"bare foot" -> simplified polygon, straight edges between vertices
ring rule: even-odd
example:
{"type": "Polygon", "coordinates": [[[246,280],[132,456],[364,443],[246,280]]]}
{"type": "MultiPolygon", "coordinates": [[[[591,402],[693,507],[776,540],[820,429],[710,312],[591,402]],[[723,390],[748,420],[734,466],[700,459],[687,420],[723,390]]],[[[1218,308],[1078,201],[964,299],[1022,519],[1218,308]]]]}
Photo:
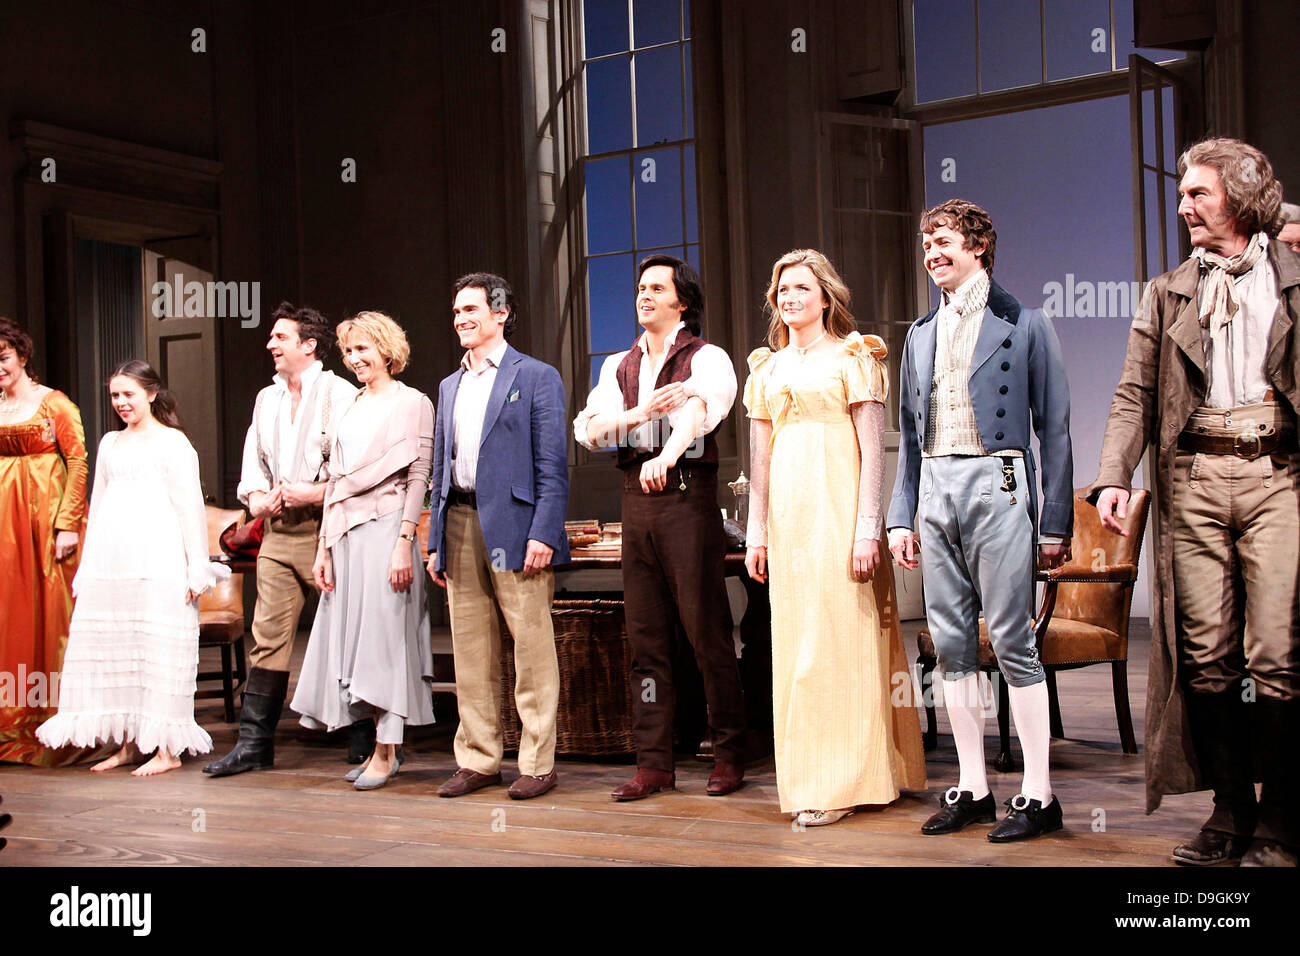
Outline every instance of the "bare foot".
{"type": "Polygon", "coordinates": [[[138,752],[133,743],[127,742],[119,751],[108,758],[98,763],[91,768],[91,772],[100,773],[133,762],[138,758],[138,752]]]}
{"type": "Polygon", "coordinates": [[[131,772],[135,776],[146,776],[159,774],[179,768],[181,764],[179,757],[170,754],[160,748],[147,763],[131,772]]]}

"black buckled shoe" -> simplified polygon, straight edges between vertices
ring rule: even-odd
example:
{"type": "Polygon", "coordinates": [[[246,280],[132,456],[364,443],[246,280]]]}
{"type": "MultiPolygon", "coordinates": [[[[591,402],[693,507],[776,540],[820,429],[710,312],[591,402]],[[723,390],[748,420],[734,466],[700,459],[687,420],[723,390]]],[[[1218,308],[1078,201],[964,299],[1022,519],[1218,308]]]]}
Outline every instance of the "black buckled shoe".
{"type": "Polygon", "coordinates": [[[1029,839],[1063,828],[1063,814],[1059,803],[1054,794],[1049,804],[1044,807],[1040,800],[1027,798],[1022,794],[1018,794],[1004,805],[1010,808],[1004,818],[988,834],[988,839],[995,843],[1005,843],[1029,839]]]}
{"type": "Polygon", "coordinates": [[[1175,847],[1170,856],[1178,864],[1201,866],[1212,866],[1225,864],[1240,860],[1246,853],[1251,844],[1249,837],[1235,835],[1212,829],[1202,829],[1190,840],[1175,847]]]}
{"type": "Polygon", "coordinates": [[[939,803],[942,809],[922,825],[921,832],[927,835],[933,835],[957,832],[972,823],[993,823],[996,819],[996,801],[991,792],[979,800],[974,800],[972,791],[958,791],[957,787],[953,787],[940,796],[939,803]]]}

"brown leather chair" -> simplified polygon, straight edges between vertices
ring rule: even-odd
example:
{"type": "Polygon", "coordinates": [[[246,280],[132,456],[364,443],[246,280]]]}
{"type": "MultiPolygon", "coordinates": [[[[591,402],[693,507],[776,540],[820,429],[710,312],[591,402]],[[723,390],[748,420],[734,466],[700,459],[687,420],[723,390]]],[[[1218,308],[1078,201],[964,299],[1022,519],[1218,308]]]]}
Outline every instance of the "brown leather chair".
{"type": "MultiPolygon", "coordinates": [[[[1137,754],[1128,696],[1127,679],[1128,630],[1131,601],[1150,504],[1150,493],[1142,488],[1133,490],[1124,524],[1126,537],[1103,529],[1096,508],[1079,497],[1087,489],[1076,489],[1071,563],[1050,572],[1038,572],[1036,579],[1045,583],[1042,603],[1033,627],[1048,686],[1051,736],[1064,738],[1055,673],[1101,663],[1110,663],[1116,715],[1123,753],[1137,754]]],[[[1005,773],[1017,767],[1010,751],[1008,694],[984,622],[980,620],[979,669],[997,675],[1000,751],[993,766],[1005,773]]],[[[937,745],[932,673],[937,663],[932,639],[927,628],[918,632],[918,655],[927,721],[924,749],[931,750],[937,745]]]]}
{"type": "MultiPolygon", "coordinates": [[[[205,699],[218,697],[223,700],[225,721],[232,722],[236,719],[234,695],[242,690],[247,676],[244,641],[245,627],[243,596],[243,574],[233,573],[228,580],[218,583],[200,598],[200,647],[218,646],[221,653],[221,669],[197,673],[197,682],[221,680],[221,687],[198,690],[195,697],[205,699]]],[[[246,519],[243,510],[228,510],[206,505],[209,548],[209,555],[221,555],[220,537],[228,528],[241,525],[246,519]]]]}

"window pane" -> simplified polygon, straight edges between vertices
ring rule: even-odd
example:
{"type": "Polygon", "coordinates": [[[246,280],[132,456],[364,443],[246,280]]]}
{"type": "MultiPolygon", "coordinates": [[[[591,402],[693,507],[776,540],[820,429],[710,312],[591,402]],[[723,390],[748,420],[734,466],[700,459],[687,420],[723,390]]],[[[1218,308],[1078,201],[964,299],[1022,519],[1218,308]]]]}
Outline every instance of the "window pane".
{"type": "Polygon", "coordinates": [[[691,54],[691,44],[688,42],[683,44],[684,56],[685,98],[685,138],[693,138],[694,134],[693,117],[693,78],[691,54]]]}
{"type": "Polygon", "coordinates": [[[683,242],[682,181],[680,151],[675,148],[639,154],[635,157],[636,244],[638,249],[675,244],[683,242]]]}
{"type": "Polygon", "coordinates": [[[589,347],[592,352],[611,352],[629,348],[635,334],[634,303],[635,299],[634,262],[631,254],[588,259],[588,282],[590,329],[589,347]]]}
{"type": "Polygon", "coordinates": [[[627,8],[626,0],[583,0],[584,22],[584,56],[590,58],[629,49],[629,38],[627,8]]]}
{"type": "Polygon", "coordinates": [[[633,145],[632,137],[630,69],[630,56],[622,56],[587,64],[586,73],[588,153],[593,154],[628,148],[633,145]]]}
{"type": "Polygon", "coordinates": [[[662,43],[680,40],[680,13],[678,0],[634,0],[634,39],[636,48],[641,48],[662,43]]]}
{"type": "Polygon", "coordinates": [[[916,65],[916,94],[918,103],[975,94],[976,90],[975,17],[973,0],[914,0],[914,22],[916,65]]]}
{"type": "Polygon", "coordinates": [[[979,4],[980,88],[984,93],[1041,83],[1041,26],[1038,0],[982,0],[979,4]]]}
{"type": "Polygon", "coordinates": [[[587,213],[587,252],[592,255],[631,249],[633,245],[629,157],[624,156],[604,160],[588,161],[585,166],[587,213]]]}
{"type": "MultiPolygon", "coordinates": [[[[1047,74],[1049,81],[1089,75],[1109,71],[1111,67],[1110,0],[1045,0],[1047,58],[1047,74]]],[[[1126,64],[1121,60],[1116,65],[1122,67],[1126,64]]]]}
{"type": "Polygon", "coordinates": [[[643,146],[681,139],[683,123],[682,72],[680,48],[675,45],[635,55],[637,120],[637,146],[643,146]]]}
{"type": "Polygon", "coordinates": [[[699,258],[699,246],[697,242],[686,247],[686,260],[698,273],[700,269],[699,258]]]}
{"type": "Polygon", "coordinates": [[[691,34],[690,7],[690,0],[683,0],[683,33],[684,37],[689,38],[691,34]]]}
{"type": "Polygon", "coordinates": [[[1181,51],[1135,48],[1134,43],[1134,25],[1133,0],[1114,0],[1115,32],[1115,45],[1117,56],[1117,66],[1124,67],[1130,54],[1135,52],[1151,61],[1158,63],[1185,58],[1186,54],[1181,51]]]}
{"type": "Polygon", "coordinates": [[[694,146],[685,146],[683,152],[685,213],[686,217],[685,226],[685,237],[688,242],[698,241],[698,217],[695,155],[694,146]]]}

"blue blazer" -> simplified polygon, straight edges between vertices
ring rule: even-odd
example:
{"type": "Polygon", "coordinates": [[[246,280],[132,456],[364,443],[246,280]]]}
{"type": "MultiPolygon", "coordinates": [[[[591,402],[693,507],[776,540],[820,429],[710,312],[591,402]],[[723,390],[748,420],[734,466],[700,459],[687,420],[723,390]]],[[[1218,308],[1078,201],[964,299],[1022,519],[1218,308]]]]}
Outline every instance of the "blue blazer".
{"type": "MultiPolygon", "coordinates": [[[[476,482],[478,514],[489,556],[497,570],[521,570],[529,538],[553,547],[552,566],[570,561],[565,525],[569,485],[567,458],[566,399],[560,375],[554,368],[507,346],[489,396],[482,428],[476,482]]],[[[438,553],[436,569],[446,571],[445,523],[452,472],[452,441],[455,404],[463,369],[459,368],[440,383],[433,458],[430,527],[427,548],[438,553]]]]}
{"type": "MultiPolygon", "coordinates": [[[[1025,309],[995,282],[990,284],[989,297],[971,363],[969,391],[982,444],[991,455],[1008,448],[1024,452],[1029,486],[1030,513],[1041,535],[1071,536],[1073,524],[1073,462],[1069,427],[1070,407],[1068,380],[1058,339],[1050,320],[1041,310],[1025,309]],[[1030,425],[1038,436],[1042,458],[1043,503],[1039,510],[1036,469],[1030,445],[1030,425]]],[[[922,449],[927,426],[936,347],[936,309],[916,321],[907,333],[901,364],[899,403],[900,444],[897,476],[887,518],[887,527],[915,528],[922,449]]]]}

